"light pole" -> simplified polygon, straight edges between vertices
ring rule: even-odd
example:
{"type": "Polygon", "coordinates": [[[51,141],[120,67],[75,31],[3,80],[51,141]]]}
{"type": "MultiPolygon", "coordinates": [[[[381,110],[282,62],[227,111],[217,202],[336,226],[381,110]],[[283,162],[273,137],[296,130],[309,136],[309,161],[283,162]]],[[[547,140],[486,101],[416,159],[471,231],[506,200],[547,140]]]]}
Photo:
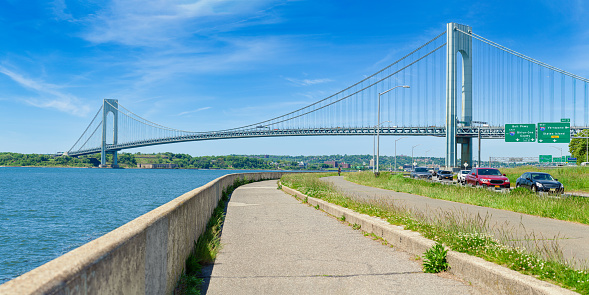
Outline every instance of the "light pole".
{"type": "Polygon", "coordinates": [[[428,162],[427,158],[427,154],[430,150],[431,152],[431,148],[429,151],[428,149],[425,153],[425,162],[427,167],[427,162],[428,162]]]}
{"type": "Polygon", "coordinates": [[[560,158],[562,162],[562,148],[554,146],[550,146],[553,148],[560,150],[560,158]]]}
{"type": "Polygon", "coordinates": [[[418,144],[412,147],[412,163],[411,163],[414,171],[415,168],[414,161],[414,148],[422,144],[418,144]]]}
{"type": "MultiPolygon", "coordinates": [[[[401,87],[406,88],[410,88],[410,86],[406,85],[400,85],[391,88],[385,91],[378,94],[378,105],[377,118],[377,122],[380,122],[380,100],[381,95],[385,94],[390,91],[396,88],[401,87]]],[[[380,126],[377,130],[377,140],[376,169],[375,175],[378,175],[379,173],[379,134],[380,126]]],[[[381,124],[382,123],[378,123],[377,126],[381,124]]]]}
{"type": "MultiPolygon", "coordinates": [[[[478,162],[477,167],[481,167],[481,126],[479,126],[478,129],[478,162]]],[[[480,124],[484,126],[488,126],[488,124],[487,122],[477,121],[471,121],[471,123],[476,124],[480,124]]]]}
{"type": "Polygon", "coordinates": [[[407,137],[402,137],[400,138],[395,140],[395,172],[397,168],[397,160],[396,145],[397,141],[398,141],[402,139],[407,137]]]}
{"type": "MultiPolygon", "coordinates": [[[[378,171],[378,164],[377,166],[378,160],[378,154],[376,154],[376,163],[374,162],[375,158],[376,148],[375,140],[376,136],[374,134],[373,137],[373,173],[374,173],[376,177],[379,172],[378,171]],[[376,167],[376,171],[375,169],[376,167]]],[[[392,122],[390,121],[384,121],[372,127],[378,132],[378,130],[381,128],[376,128],[382,124],[392,122]]]]}

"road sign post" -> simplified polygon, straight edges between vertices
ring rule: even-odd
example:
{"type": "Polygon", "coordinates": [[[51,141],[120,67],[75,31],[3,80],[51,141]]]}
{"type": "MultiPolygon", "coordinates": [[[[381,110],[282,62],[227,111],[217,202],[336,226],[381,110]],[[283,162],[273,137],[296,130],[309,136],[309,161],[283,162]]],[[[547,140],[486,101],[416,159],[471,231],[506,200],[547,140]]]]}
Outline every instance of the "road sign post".
{"type": "Polygon", "coordinates": [[[505,124],[505,142],[536,142],[536,124],[505,124]]]}
{"type": "Polygon", "coordinates": [[[570,122],[563,122],[559,123],[555,122],[553,123],[538,123],[538,143],[570,143],[570,122]]]}

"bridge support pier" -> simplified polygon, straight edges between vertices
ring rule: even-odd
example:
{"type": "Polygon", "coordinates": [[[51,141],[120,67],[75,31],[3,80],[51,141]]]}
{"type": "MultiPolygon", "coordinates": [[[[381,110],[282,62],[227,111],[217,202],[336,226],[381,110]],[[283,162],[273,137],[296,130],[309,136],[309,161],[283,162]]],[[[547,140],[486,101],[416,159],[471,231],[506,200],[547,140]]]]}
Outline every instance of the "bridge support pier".
{"type": "Polygon", "coordinates": [[[472,119],[472,37],[456,30],[457,29],[466,32],[472,32],[471,27],[454,23],[447,23],[447,36],[446,77],[446,160],[446,167],[452,167],[463,166],[465,162],[472,166],[472,138],[457,138],[457,126],[459,122],[457,115],[458,91],[459,91],[458,78],[458,59],[457,55],[459,52],[462,58],[461,97],[462,101],[461,105],[462,109],[460,123],[466,126],[470,126],[472,119]],[[461,163],[457,166],[457,143],[461,143],[461,163]]]}
{"type": "Polygon", "coordinates": [[[114,168],[118,167],[117,160],[117,151],[108,151],[107,148],[109,144],[107,144],[107,132],[110,131],[107,127],[108,125],[108,117],[109,113],[112,113],[113,117],[112,127],[112,141],[111,145],[116,145],[118,141],[118,100],[114,99],[104,99],[103,104],[102,132],[101,151],[101,159],[100,168],[107,168],[106,157],[106,153],[109,152],[113,154],[113,162],[112,167],[114,168]]]}

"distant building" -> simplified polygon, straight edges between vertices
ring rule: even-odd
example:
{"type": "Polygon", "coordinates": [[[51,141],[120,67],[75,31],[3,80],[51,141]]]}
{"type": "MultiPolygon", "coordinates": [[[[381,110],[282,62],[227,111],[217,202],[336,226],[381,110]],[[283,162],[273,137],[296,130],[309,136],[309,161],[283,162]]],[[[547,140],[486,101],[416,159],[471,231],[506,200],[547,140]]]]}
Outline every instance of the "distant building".
{"type": "Polygon", "coordinates": [[[338,167],[338,162],[336,161],[324,161],[324,164],[328,165],[333,168],[338,167]]]}
{"type": "Polygon", "coordinates": [[[302,161],[300,162],[298,162],[298,166],[301,167],[305,167],[308,165],[302,161]]]}
{"type": "Polygon", "coordinates": [[[346,163],[340,163],[340,164],[339,166],[343,169],[347,169],[351,168],[351,165],[346,163]]]}
{"type": "Polygon", "coordinates": [[[369,167],[374,167],[375,162],[374,159],[370,159],[369,163],[369,167]]]}
{"type": "Polygon", "coordinates": [[[138,169],[139,168],[146,169],[171,169],[178,168],[178,165],[176,164],[137,164],[138,169]]]}

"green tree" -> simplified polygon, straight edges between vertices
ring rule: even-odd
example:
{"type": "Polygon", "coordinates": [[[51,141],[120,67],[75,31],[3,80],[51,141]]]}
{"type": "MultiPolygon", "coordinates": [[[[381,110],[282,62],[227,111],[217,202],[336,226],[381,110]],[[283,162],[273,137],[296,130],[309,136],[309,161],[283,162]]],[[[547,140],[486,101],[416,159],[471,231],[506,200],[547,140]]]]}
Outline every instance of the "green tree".
{"type": "MultiPolygon", "coordinates": [[[[569,144],[569,151],[573,157],[577,158],[577,164],[580,164],[582,162],[586,162],[587,156],[587,140],[589,139],[583,138],[579,138],[577,139],[571,139],[570,143],[569,144]]],[[[585,130],[581,131],[577,136],[582,137],[589,137],[589,130],[585,130]]]]}

